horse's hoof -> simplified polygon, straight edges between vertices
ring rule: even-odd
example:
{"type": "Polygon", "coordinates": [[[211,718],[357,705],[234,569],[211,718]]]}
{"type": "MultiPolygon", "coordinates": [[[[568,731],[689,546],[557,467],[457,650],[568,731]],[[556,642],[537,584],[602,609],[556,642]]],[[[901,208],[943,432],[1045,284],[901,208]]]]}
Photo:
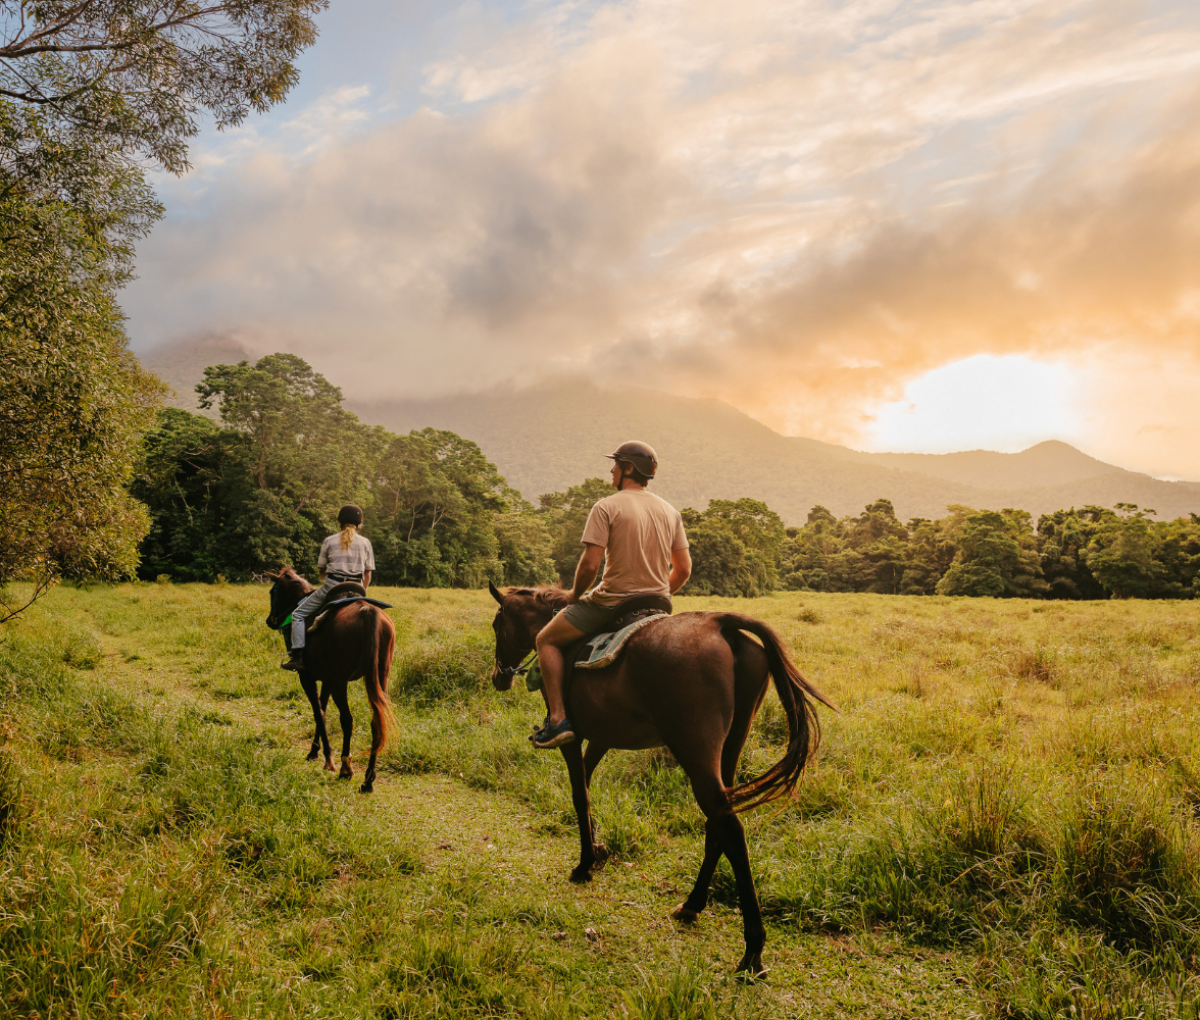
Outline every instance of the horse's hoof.
{"type": "Polygon", "coordinates": [[[680,904],[672,913],[672,918],[680,923],[691,924],[697,920],[700,912],[689,908],[684,904],[680,904]]]}
{"type": "Polygon", "coordinates": [[[344,767],[338,772],[338,780],[350,780],[354,775],[353,769],[350,768],[344,767]]]}
{"type": "Polygon", "coordinates": [[[592,880],[592,875],[590,867],[586,868],[579,866],[572,870],[570,877],[571,882],[578,884],[586,883],[592,880]]]}
{"type": "Polygon", "coordinates": [[[320,756],[319,751],[314,750],[309,752],[306,756],[306,761],[313,761],[317,760],[320,756]]]}
{"type": "Polygon", "coordinates": [[[330,759],[326,759],[324,766],[324,771],[334,772],[338,770],[336,768],[330,759]]]}
{"type": "Polygon", "coordinates": [[[360,785],[359,792],[363,794],[368,794],[373,792],[373,785],[365,782],[360,785]]]}
{"type": "Polygon", "coordinates": [[[736,969],[735,978],[741,981],[749,983],[766,979],[769,971],[763,966],[760,953],[746,953],[736,969]]]}
{"type": "Polygon", "coordinates": [[[601,866],[609,859],[610,852],[606,845],[602,843],[593,843],[593,853],[598,865],[601,866]]]}

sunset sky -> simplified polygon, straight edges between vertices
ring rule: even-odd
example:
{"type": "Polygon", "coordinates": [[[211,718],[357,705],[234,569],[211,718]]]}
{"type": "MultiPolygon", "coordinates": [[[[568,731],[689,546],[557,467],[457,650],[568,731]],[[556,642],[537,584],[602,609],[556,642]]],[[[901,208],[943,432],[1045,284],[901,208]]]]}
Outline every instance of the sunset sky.
{"type": "Polygon", "coordinates": [[[780,431],[875,450],[1021,449],[1043,439],[1061,438],[1106,461],[1168,478],[1200,478],[1200,3],[1108,0],[617,2],[446,3],[334,0],[288,104],[223,134],[206,130],[193,146],[191,174],[155,181],[169,213],[139,250],[139,279],[124,295],[135,349],[214,335],[233,335],[253,351],[294,350],[355,397],[442,395],[577,371],[605,381],[722,398],[780,431]]]}

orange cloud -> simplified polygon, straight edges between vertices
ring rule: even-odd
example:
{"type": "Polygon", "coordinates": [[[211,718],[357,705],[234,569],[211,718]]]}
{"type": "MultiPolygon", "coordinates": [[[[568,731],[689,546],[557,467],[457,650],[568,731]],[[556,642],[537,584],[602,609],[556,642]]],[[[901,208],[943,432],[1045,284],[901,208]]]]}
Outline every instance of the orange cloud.
{"type": "MultiPolygon", "coordinates": [[[[1132,378],[1151,391],[1159,359],[1193,373],[1200,308],[1200,149],[1194,144],[1200,75],[1200,11],[1121,0],[993,0],[895,5],[749,0],[731,20],[726,4],[613,3],[582,19],[555,8],[491,37],[476,36],[428,63],[424,109],[393,123],[359,118],[357,135],[313,128],[364,99],[356,93],[301,116],[274,141],[248,134],[230,163],[208,171],[206,205],[163,226],[144,250],[141,285],[130,293],[134,327],[143,345],[196,330],[229,330],[302,353],[358,397],[456,392],[568,371],[726,399],[784,431],[854,443],[876,407],[925,370],[977,353],[1020,353],[1078,362],[1098,408],[1132,378]]],[[[1111,422],[1093,424],[1099,445],[1129,434],[1126,463],[1200,475],[1171,431],[1189,420],[1179,400],[1165,419],[1152,394],[1125,390],[1111,422]]]]}

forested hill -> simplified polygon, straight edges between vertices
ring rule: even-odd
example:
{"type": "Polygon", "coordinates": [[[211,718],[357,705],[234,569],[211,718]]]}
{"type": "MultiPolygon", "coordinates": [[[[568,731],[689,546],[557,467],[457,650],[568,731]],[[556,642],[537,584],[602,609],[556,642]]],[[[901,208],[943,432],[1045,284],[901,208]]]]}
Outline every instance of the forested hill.
{"type": "MultiPolygon", "coordinates": [[[[346,406],[366,422],[402,432],[429,426],[450,430],[476,442],[513,487],[533,501],[542,493],[563,491],[584,478],[607,473],[603,454],[628,438],[642,438],[654,445],[663,463],[654,489],[677,506],[705,507],[710,499],[756,498],[770,505],[788,524],[802,524],[813,505],[823,505],[837,515],[856,514],[881,495],[892,500],[901,519],[943,517],[948,505],[958,503],[982,509],[1022,508],[1035,516],[1071,506],[1133,504],[1155,508],[1160,520],[1200,512],[1200,484],[1163,482],[1098,461],[1061,442],[1045,442],[1016,455],[974,451],[943,455],[863,453],[810,439],[784,437],[720,400],[683,398],[644,388],[605,389],[580,380],[559,380],[520,391],[505,387],[478,394],[427,400],[362,401],[348,385],[346,406]]],[[[149,352],[142,361],[176,389],[175,406],[196,408],[192,390],[207,365],[253,357],[234,340],[211,339],[149,352]]]]}
{"type": "Polygon", "coordinates": [[[569,487],[580,478],[604,473],[603,454],[628,438],[642,438],[654,445],[662,463],[655,490],[678,506],[705,507],[710,499],[750,497],[767,503],[789,523],[802,523],[813,505],[824,505],[836,515],[853,514],[882,494],[893,501],[899,518],[945,516],[947,505],[959,503],[982,509],[1022,508],[1036,517],[1065,507],[1130,503],[1154,508],[1162,520],[1200,511],[1200,485],[1161,481],[1100,462],[1061,442],[1045,442],[1016,455],[977,451],[945,455],[868,454],[813,440],[784,437],[721,401],[678,397],[634,386],[611,391],[580,381],[560,381],[518,391],[502,388],[479,394],[420,401],[346,402],[363,420],[400,432],[427,426],[448,429],[476,442],[509,482],[528,497],[569,487]]]}

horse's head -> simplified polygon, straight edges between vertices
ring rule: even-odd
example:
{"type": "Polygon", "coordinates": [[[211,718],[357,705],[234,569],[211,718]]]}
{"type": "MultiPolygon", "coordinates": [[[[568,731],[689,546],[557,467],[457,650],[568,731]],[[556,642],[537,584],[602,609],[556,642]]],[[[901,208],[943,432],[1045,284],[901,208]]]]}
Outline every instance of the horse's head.
{"type": "Polygon", "coordinates": [[[561,589],[548,587],[499,590],[489,581],[489,590],[499,606],[492,624],[496,639],[492,683],[497,690],[509,690],[524,660],[534,650],[537,634],[549,621],[557,610],[566,605],[567,593],[561,589]]]}
{"type": "Polygon", "coordinates": [[[266,576],[273,582],[270,591],[270,611],[265,624],[271,629],[279,629],[283,622],[305,596],[315,589],[291,567],[285,567],[275,574],[267,573],[266,576]]]}

